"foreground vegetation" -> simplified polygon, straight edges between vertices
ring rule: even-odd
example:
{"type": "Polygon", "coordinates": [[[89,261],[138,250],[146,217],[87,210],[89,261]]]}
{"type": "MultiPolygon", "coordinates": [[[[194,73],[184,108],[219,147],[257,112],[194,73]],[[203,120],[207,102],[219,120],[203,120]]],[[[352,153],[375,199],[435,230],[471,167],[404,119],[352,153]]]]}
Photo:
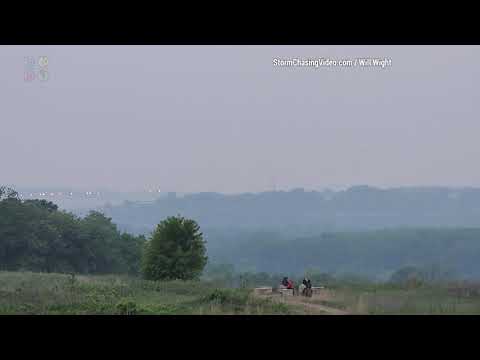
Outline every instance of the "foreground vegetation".
{"type": "Polygon", "coordinates": [[[450,283],[401,285],[388,283],[378,284],[367,283],[354,285],[340,285],[331,289],[327,289],[320,297],[310,299],[309,302],[343,310],[350,314],[373,315],[480,315],[480,284],[465,282],[452,282],[450,283]]]}
{"type": "Polygon", "coordinates": [[[278,301],[280,296],[265,299],[254,297],[251,288],[228,288],[214,281],[150,281],[128,276],[108,275],[97,275],[93,276],[23,272],[0,272],[0,315],[10,314],[127,315],[282,315],[322,314],[322,311],[312,311],[298,303],[299,301],[345,311],[349,314],[396,314],[400,315],[413,314],[480,314],[480,284],[457,282],[438,284],[394,284],[390,283],[376,284],[368,282],[337,282],[326,288],[321,294],[310,299],[296,298],[296,303],[278,301]]]}
{"type": "Polygon", "coordinates": [[[75,314],[149,315],[161,315],[244,314],[296,314],[295,309],[283,304],[261,299],[254,298],[249,289],[239,289],[219,288],[217,283],[202,281],[178,281],[156,282],[125,276],[103,275],[92,276],[22,272],[0,272],[0,314],[75,314]]]}

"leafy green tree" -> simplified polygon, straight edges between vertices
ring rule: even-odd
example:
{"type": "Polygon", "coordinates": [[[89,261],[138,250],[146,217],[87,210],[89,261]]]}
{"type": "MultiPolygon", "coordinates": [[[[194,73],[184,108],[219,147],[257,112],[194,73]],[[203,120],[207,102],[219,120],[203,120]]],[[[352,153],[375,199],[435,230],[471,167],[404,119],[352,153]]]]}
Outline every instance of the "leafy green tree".
{"type": "Polygon", "coordinates": [[[35,224],[34,237],[29,254],[25,257],[26,263],[25,265],[34,270],[49,272],[55,271],[57,267],[58,251],[62,244],[62,239],[57,228],[47,221],[46,220],[42,220],[35,224]]]}
{"type": "Polygon", "coordinates": [[[119,272],[118,254],[117,241],[120,235],[115,224],[107,217],[102,213],[95,211],[91,211],[82,221],[82,237],[85,248],[88,261],[89,272],[98,273],[119,272]]]}
{"type": "Polygon", "coordinates": [[[126,233],[121,234],[108,217],[98,212],[91,212],[83,219],[64,211],[59,211],[57,204],[44,200],[20,200],[14,190],[4,187],[0,187],[0,270],[24,270],[48,272],[101,273],[128,273],[137,276],[140,272],[141,255],[145,238],[141,236],[134,236],[126,233]]]}
{"type": "Polygon", "coordinates": [[[123,233],[116,242],[118,242],[117,249],[117,254],[122,270],[132,275],[141,275],[140,261],[142,254],[143,247],[144,247],[146,242],[146,238],[142,235],[138,236],[134,236],[127,233],[123,233]]]}
{"type": "Polygon", "coordinates": [[[187,219],[178,215],[177,217],[169,217],[158,224],[150,240],[146,243],[142,260],[142,273],[145,278],[151,280],[179,279],[183,280],[196,279],[200,276],[207,262],[205,242],[199,226],[194,220],[187,219]]]}
{"type": "Polygon", "coordinates": [[[18,269],[26,252],[28,252],[34,238],[33,224],[38,220],[38,214],[30,208],[24,206],[20,200],[5,196],[0,202],[0,269],[5,270],[14,270],[18,269]]]}
{"type": "Polygon", "coordinates": [[[26,200],[25,199],[24,204],[28,205],[32,205],[37,206],[50,212],[54,212],[58,210],[58,206],[52,202],[42,199],[43,200],[35,199],[33,200],[26,200]]]}
{"type": "Polygon", "coordinates": [[[18,194],[15,190],[5,186],[0,186],[0,201],[6,199],[18,199],[18,194]]]}

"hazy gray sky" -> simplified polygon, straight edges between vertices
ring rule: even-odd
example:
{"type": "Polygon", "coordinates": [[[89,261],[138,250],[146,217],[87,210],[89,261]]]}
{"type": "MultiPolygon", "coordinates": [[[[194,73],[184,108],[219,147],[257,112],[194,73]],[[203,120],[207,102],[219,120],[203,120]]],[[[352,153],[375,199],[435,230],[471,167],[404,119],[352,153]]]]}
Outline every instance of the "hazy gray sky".
{"type": "Polygon", "coordinates": [[[201,191],[237,192],[304,187],[308,189],[366,184],[378,186],[429,185],[461,185],[480,186],[480,69],[480,46],[445,46],[0,46],[0,183],[22,186],[50,186],[95,187],[129,190],[157,187],[166,191],[192,192],[201,191]],[[273,66],[273,58],[331,58],[388,57],[393,64],[386,68],[282,68],[273,66]],[[48,56],[49,81],[24,81],[24,57],[48,56]]]}

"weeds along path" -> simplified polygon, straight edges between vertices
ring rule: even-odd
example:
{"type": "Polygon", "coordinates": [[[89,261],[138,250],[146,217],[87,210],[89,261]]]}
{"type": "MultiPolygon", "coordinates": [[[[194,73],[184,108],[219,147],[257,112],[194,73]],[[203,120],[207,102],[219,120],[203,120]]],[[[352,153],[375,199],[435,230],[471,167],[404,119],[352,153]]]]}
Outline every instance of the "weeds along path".
{"type": "MultiPolygon", "coordinates": [[[[343,310],[323,305],[310,302],[305,298],[299,297],[286,296],[278,295],[256,295],[257,297],[265,299],[271,299],[271,300],[291,305],[297,307],[302,307],[306,314],[315,315],[348,315],[349,313],[343,310]]],[[[314,297],[311,299],[315,299],[315,295],[314,297]]]]}
{"type": "Polygon", "coordinates": [[[323,314],[328,315],[348,315],[349,313],[345,311],[331,307],[319,304],[312,303],[297,297],[292,297],[286,296],[281,299],[285,303],[304,307],[307,313],[311,313],[311,312],[323,314]]]}

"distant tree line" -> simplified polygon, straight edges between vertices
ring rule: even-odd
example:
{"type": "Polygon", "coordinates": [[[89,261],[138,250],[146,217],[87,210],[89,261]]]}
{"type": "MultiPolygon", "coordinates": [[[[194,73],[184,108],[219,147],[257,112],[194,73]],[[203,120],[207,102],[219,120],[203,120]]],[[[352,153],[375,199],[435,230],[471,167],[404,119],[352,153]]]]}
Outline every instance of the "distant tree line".
{"type": "Polygon", "coordinates": [[[339,280],[332,275],[327,273],[323,273],[315,270],[307,270],[301,275],[297,274],[281,273],[256,272],[252,271],[240,271],[236,270],[234,265],[221,263],[208,263],[203,274],[203,278],[206,280],[216,282],[223,286],[230,287],[243,287],[248,288],[260,286],[270,286],[275,287],[279,285],[285,276],[291,278],[294,282],[294,284],[300,284],[304,277],[306,276],[311,279],[313,284],[318,286],[320,285],[333,286],[339,280]]]}
{"type": "Polygon", "coordinates": [[[146,240],[144,236],[134,236],[130,234],[120,232],[110,219],[101,213],[93,211],[83,218],[78,217],[65,211],[60,211],[54,203],[43,200],[20,200],[17,193],[12,189],[0,187],[0,269],[9,271],[24,270],[46,272],[67,272],[97,274],[106,273],[112,273],[139,274],[141,261],[142,250],[146,240]]]}
{"type": "Polygon", "coordinates": [[[179,213],[196,220],[206,229],[270,230],[280,232],[290,237],[314,236],[324,232],[352,231],[402,227],[480,227],[480,188],[412,187],[382,189],[368,186],[355,186],[345,190],[335,191],[309,191],[302,189],[296,189],[289,191],[273,191],[258,193],[230,194],[208,193],[198,193],[164,197],[150,203],[132,202],[105,208],[105,213],[126,229],[137,232],[150,231],[157,224],[158,219],[179,213]]]}
{"type": "Polygon", "coordinates": [[[301,275],[308,269],[314,268],[323,273],[338,275],[353,274],[369,277],[376,280],[385,281],[397,270],[406,267],[424,268],[436,266],[441,266],[444,272],[448,272],[457,278],[480,279],[480,228],[399,228],[370,231],[344,232],[324,232],[314,236],[285,238],[285,234],[270,232],[210,231],[207,235],[209,257],[212,263],[221,264],[232,264],[240,272],[289,274],[294,275],[301,275]]]}
{"type": "Polygon", "coordinates": [[[294,274],[284,273],[280,274],[264,272],[248,272],[237,271],[233,264],[221,264],[209,263],[206,268],[203,277],[206,280],[213,281],[224,287],[245,287],[249,288],[263,286],[270,286],[274,288],[280,285],[282,279],[286,276],[293,280],[294,285],[299,285],[305,276],[312,281],[313,286],[324,286],[328,288],[348,287],[351,288],[357,287],[365,289],[375,284],[380,284],[397,287],[410,288],[440,284],[444,284],[458,280],[453,276],[452,272],[440,265],[418,266],[406,266],[394,271],[390,277],[380,282],[371,280],[372,278],[356,274],[343,274],[341,275],[323,272],[313,268],[307,269],[301,274],[294,274]]]}
{"type": "Polygon", "coordinates": [[[104,211],[126,231],[138,234],[150,232],[160,218],[164,218],[173,213],[179,213],[197,220],[202,224],[210,260],[214,263],[233,264],[239,271],[254,273],[280,273],[301,274],[308,268],[316,267],[323,272],[338,274],[356,274],[372,277],[385,281],[398,269],[408,266],[420,267],[439,264],[456,271],[457,276],[480,279],[480,188],[414,187],[382,189],[365,186],[356,186],[340,191],[307,191],[302,189],[229,195],[213,193],[202,193],[165,197],[151,203],[131,203],[110,207],[104,211]]]}

